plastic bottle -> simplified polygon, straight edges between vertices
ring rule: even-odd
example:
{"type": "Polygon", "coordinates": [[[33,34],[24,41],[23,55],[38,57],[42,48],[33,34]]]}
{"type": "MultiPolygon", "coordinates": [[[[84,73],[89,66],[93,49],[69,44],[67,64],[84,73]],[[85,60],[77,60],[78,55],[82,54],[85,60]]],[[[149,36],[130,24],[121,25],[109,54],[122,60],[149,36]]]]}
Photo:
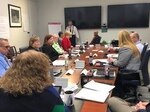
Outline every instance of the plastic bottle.
{"type": "Polygon", "coordinates": [[[92,66],[93,65],[92,60],[93,62],[93,57],[92,53],[90,53],[89,58],[89,65],[92,66]]]}
{"type": "Polygon", "coordinates": [[[71,49],[69,49],[68,52],[68,58],[71,59],[72,58],[71,53],[71,49]]]}
{"type": "Polygon", "coordinates": [[[107,62],[105,65],[105,78],[108,79],[110,78],[110,73],[109,75],[110,70],[109,65],[107,62]]]}
{"type": "Polygon", "coordinates": [[[69,57],[65,56],[65,68],[67,71],[68,67],[68,58],[69,57]]]}

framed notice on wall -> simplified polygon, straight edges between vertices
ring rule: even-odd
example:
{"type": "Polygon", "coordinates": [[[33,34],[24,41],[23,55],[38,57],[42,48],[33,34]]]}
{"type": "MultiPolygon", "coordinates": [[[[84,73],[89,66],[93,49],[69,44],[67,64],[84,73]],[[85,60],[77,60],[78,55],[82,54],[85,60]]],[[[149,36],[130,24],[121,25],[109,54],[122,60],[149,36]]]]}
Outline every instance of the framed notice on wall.
{"type": "Polygon", "coordinates": [[[52,22],[54,23],[48,23],[48,30],[49,34],[58,34],[58,32],[62,31],[62,28],[61,23],[56,23],[52,22]]]}

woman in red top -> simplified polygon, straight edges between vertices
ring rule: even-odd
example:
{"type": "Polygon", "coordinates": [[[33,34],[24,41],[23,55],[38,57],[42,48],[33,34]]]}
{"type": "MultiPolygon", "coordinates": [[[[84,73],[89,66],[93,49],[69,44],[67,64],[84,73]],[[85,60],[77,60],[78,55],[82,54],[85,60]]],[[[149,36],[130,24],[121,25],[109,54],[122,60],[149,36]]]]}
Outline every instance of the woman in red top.
{"type": "Polygon", "coordinates": [[[70,38],[71,33],[69,32],[65,32],[62,40],[62,46],[65,52],[66,50],[68,53],[68,51],[71,47],[71,43],[69,38],[70,38]]]}

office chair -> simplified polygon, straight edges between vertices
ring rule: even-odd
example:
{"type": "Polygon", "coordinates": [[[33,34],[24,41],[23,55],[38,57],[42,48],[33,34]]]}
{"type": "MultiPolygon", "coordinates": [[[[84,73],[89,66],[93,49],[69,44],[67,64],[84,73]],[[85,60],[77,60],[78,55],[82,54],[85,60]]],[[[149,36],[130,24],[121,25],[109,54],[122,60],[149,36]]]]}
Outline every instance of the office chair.
{"type": "Polygon", "coordinates": [[[148,47],[148,43],[144,43],[144,45],[143,49],[141,53],[141,60],[142,60],[148,47]]]}
{"type": "Polygon", "coordinates": [[[118,47],[118,42],[119,44],[118,40],[112,40],[110,44],[114,47],[118,47]]]}
{"type": "Polygon", "coordinates": [[[21,53],[28,50],[28,46],[24,47],[19,48],[19,52],[21,53]]]}
{"type": "MultiPolygon", "coordinates": [[[[123,85],[127,85],[128,87],[132,87],[132,89],[130,90],[132,94],[131,94],[126,97],[125,96],[125,100],[130,101],[134,99],[135,100],[137,100],[137,94],[136,96],[137,91],[137,87],[141,85],[143,86],[147,86],[150,82],[149,70],[150,62],[149,63],[150,59],[149,61],[150,55],[150,49],[148,49],[145,53],[144,57],[143,57],[139,71],[133,71],[133,74],[131,70],[130,72],[131,73],[127,74],[132,76],[136,74],[135,78],[134,76],[133,79],[125,79],[125,82],[124,80],[123,85]]],[[[122,74],[125,75],[128,73],[122,73],[121,76],[122,74]]]]}
{"type": "Polygon", "coordinates": [[[150,50],[149,48],[145,55],[145,59],[143,63],[145,64],[143,66],[144,70],[142,71],[143,77],[143,81],[142,79],[143,85],[142,86],[138,86],[136,91],[137,93],[137,99],[141,101],[150,101],[150,50]]]}
{"type": "Polygon", "coordinates": [[[10,46],[9,51],[7,56],[9,60],[10,58],[11,62],[12,62],[17,55],[18,53],[15,46],[10,46]]]}

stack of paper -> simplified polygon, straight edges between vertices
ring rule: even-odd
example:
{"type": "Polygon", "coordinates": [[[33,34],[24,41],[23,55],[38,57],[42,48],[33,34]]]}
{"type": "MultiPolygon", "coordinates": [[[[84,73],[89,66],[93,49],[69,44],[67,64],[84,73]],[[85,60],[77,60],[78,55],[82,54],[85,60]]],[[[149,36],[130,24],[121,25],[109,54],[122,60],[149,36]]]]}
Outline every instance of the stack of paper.
{"type": "Polygon", "coordinates": [[[106,92],[104,93],[109,92],[116,86],[100,83],[96,82],[93,80],[92,80],[83,86],[86,88],[91,89],[97,91],[106,92]]]}
{"type": "Polygon", "coordinates": [[[98,61],[104,63],[108,63],[108,60],[106,59],[95,59],[92,61],[93,65],[98,61]]]}
{"type": "Polygon", "coordinates": [[[64,66],[65,64],[65,60],[55,60],[53,63],[54,66],[64,66]]]}
{"type": "Polygon", "coordinates": [[[107,55],[108,59],[109,57],[114,58],[118,58],[118,54],[109,54],[107,55]]]}
{"type": "Polygon", "coordinates": [[[98,83],[92,80],[93,81],[91,81],[83,86],[85,87],[79,91],[75,96],[75,98],[83,99],[88,100],[99,102],[105,102],[105,101],[109,95],[111,93],[109,93],[115,86],[110,85],[106,84],[98,83]]]}

